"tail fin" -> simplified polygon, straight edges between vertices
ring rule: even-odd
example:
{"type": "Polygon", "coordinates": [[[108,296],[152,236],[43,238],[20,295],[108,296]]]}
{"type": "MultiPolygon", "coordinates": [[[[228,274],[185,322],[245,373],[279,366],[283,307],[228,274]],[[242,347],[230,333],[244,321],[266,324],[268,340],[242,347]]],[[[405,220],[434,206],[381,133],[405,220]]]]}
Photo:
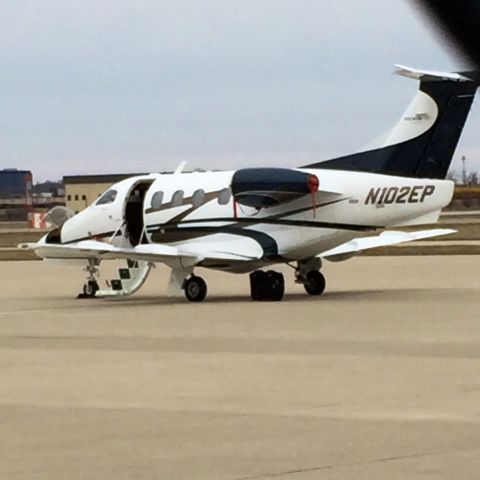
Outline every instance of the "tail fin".
{"type": "Polygon", "coordinates": [[[421,178],[444,179],[446,176],[480,82],[480,75],[476,72],[448,73],[421,71],[397,65],[396,74],[420,80],[420,88],[405,114],[390,134],[384,146],[380,148],[306,166],[305,168],[316,168],[367,172],[421,178]]]}

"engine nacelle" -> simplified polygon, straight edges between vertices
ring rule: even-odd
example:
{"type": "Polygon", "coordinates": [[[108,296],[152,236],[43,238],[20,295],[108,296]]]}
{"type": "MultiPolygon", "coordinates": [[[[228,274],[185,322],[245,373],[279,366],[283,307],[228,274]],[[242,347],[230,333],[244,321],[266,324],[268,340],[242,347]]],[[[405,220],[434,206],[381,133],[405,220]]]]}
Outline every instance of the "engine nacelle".
{"type": "Polygon", "coordinates": [[[316,193],[319,188],[319,181],[316,175],[311,174],[291,169],[277,168],[248,168],[236,171],[233,176],[231,187],[235,201],[243,205],[255,208],[262,208],[269,207],[297,199],[306,195],[316,193]]]}

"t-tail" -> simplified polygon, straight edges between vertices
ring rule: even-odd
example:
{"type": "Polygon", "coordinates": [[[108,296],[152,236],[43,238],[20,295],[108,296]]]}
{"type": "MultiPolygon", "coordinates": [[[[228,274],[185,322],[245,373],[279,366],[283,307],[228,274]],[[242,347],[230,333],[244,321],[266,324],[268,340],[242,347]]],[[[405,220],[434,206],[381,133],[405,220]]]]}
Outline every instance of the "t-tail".
{"type": "Polygon", "coordinates": [[[315,168],[366,172],[417,178],[445,179],[473,102],[480,80],[478,72],[447,73],[415,70],[407,67],[397,66],[395,73],[420,81],[420,88],[404,115],[391,132],[381,147],[358,153],[306,166],[303,168],[315,168]]]}

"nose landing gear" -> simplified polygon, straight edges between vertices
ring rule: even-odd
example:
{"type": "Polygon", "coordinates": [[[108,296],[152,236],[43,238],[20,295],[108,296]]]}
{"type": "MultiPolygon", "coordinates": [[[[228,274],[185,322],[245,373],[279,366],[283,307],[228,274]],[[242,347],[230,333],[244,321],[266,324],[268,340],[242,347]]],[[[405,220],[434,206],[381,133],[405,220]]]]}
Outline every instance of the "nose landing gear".
{"type": "Polygon", "coordinates": [[[84,269],[88,274],[88,281],[84,284],[82,293],[81,293],[76,297],[80,299],[85,298],[93,298],[99,290],[99,286],[96,278],[100,272],[97,267],[98,263],[96,263],[92,258],[88,262],[88,266],[84,269]]]}
{"type": "Polygon", "coordinates": [[[90,298],[100,298],[118,296],[126,296],[131,295],[140,289],[146,280],[151,270],[152,264],[145,261],[127,260],[126,267],[118,269],[119,279],[118,277],[105,282],[107,288],[100,289],[97,279],[100,275],[99,267],[100,261],[90,260],[85,270],[88,274],[88,278],[83,287],[83,291],[76,297],[81,299],[90,298]]]}
{"type": "Polygon", "coordinates": [[[90,280],[84,284],[83,289],[83,298],[91,298],[95,297],[96,293],[99,289],[99,286],[96,280],[90,280]]]}

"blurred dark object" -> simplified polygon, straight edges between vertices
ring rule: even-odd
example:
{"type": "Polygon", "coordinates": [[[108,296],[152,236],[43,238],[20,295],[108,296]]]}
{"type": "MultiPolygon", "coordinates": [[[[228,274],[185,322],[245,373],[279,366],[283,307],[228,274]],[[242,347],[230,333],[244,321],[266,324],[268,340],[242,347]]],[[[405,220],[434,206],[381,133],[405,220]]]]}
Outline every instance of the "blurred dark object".
{"type": "Polygon", "coordinates": [[[470,63],[480,69],[480,0],[414,0],[414,3],[420,6],[427,16],[430,21],[437,27],[450,45],[466,59],[470,63]]]}

